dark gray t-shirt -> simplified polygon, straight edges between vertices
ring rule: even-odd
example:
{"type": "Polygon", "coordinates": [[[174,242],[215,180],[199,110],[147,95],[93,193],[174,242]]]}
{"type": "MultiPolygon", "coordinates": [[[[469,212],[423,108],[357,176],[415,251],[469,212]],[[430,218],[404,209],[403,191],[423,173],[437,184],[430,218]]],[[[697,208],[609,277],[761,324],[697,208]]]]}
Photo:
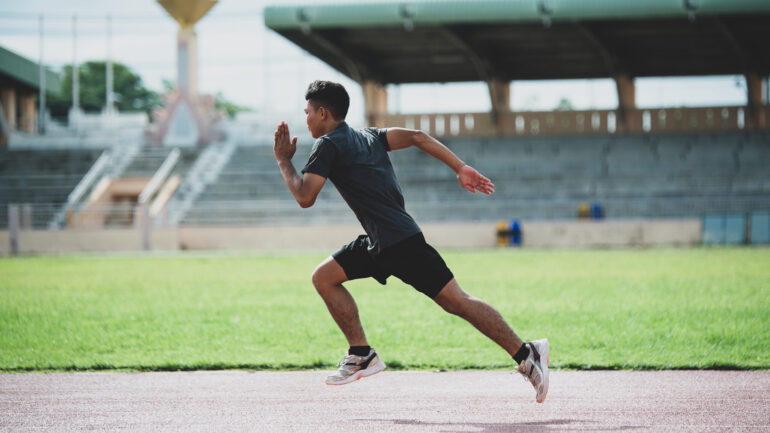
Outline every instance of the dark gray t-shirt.
{"type": "Polygon", "coordinates": [[[328,178],[335,186],[357,217],[370,239],[369,251],[374,254],[422,231],[406,211],[404,205],[404,199],[391,163],[387,153],[390,149],[386,137],[386,129],[368,128],[354,131],[344,121],[337,129],[317,139],[314,144],[308,161],[302,172],[309,172],[328,178]]]}

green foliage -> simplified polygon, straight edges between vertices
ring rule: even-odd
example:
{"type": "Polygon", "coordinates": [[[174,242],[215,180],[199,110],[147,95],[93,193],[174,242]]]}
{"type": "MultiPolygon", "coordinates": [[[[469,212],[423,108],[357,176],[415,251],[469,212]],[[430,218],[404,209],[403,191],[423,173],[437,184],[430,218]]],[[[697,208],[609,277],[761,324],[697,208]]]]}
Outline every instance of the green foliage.
{"type": "MultiPolygon", "coordinates": [[[[310,272],[325,255],[315,254],[239,256],[182,254],[169,256],[111,257],[41,257],[0,259],[0,371],[95,370],[103,369],[172,370],[239,368],[268,369],[331,368],[346,349],[345,341],[310,283],[310,272]]],[[[649,369],[711,368],[770,369],[770,249],[739,248],[570,251],[493,250],[470,252],[444,252],[444,257],[465,290],[493,304],[524,339],[550,338],[552,348],[552,366],[564,368],[624,368],[649,369]]],[[[473,368],[512,368],[510,357],[461,319],[446,314],[430,300],[392,277],[386,287],[368,279],[345,283],[356,299],[368,338],[391,368],[442,369],[473,368]]]]}
{"type": "Polygon", "coordinates": [[[557,105],[554,109],[554,111],[573,111],[574,107],[570,99],[569,99],[565,97],[561,97],[557,105]]]}
{"type": "MultiPolygon", "coordinates": [[[[252,112],[253,108],[246,106],[241,106],[227,100],[222,92],[218,92],[215,97],[214,104],[215,102],[215,109],[224,111],[228,117],[233,118],[240,112],[252,112]]],[[[173,90],[175,85],[172,80],[164,79],[162,82],[164,92],[169,92],[173,90]]]]}
{"type": "MultiPolygon", "coordinates": [[[[152,109],[160,104],[160,98],[157,93],[144,87],[140,76],[132,71],[129,67],[117,62],[113,62],[113,77],[116,106],[119,111],[126,112],[144,111],[149,113],[152,109]]],[[[99,112],[104,108],[106,99],[106,61],[90,61],[80,65],[79,74],[80,106],[86,112],[99,112]]],[[[49,97],[48,106],[53,117],[66,117],[72,105],[72,66],[68,65],[63,68],[61,94],[49,97]]]]}
{"type": "Polygon", "coordinates": [[[241,106],[227,100],[221,92],[217,92],[215,99],[215,108],[225,111],[229,118],[233,118],[240,112],[250,112],[254,110],[250,107],[246,106],[241,106]]]}

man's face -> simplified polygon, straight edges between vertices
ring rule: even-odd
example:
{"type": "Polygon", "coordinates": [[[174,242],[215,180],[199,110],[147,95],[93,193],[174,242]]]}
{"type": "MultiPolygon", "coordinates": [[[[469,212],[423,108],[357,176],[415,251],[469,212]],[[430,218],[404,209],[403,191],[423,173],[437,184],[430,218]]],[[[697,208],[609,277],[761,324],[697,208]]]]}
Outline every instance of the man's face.
{"type": "Polygon", "coordinates": [[[313,138],[318,138],[324,134],[323,126],[324,120],[322,117],[322,107],[316,108],[308,101],[307,105],[305,109],[307,126],[313,138]]]}

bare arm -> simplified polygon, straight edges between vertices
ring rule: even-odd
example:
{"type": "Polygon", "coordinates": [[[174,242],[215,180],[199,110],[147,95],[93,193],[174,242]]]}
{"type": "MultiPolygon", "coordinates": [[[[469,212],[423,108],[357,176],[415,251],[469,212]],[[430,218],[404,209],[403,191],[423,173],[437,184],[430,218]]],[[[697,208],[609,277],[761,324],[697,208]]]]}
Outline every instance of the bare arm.
{"type": "Polygon", "coordinates": [[[290,191],[300,206],[306,208],[313,205],[326,180],[326,177],[311,173],[306,173],[302,176],[297,172],[291,160],[296,150],[297,137],[290,138],[288,126],[285,122],[281,122],[278,126],[274,134],[274,153],[283,178],[290,191]]]}
{"type": "Polygon", "coordinates": [[[439,160],[443,162],[455,172],[462,187],[475,194],[477,190],[488,195],[494,192],[494,184],[487,178],[471,167],[467,165],[449,149],[437,140],[424,132],[417,130],[412,130],[401,128],[389,128],[387,131],[387,137],[388,143],[392,151],[415,146],[439,160]]]}

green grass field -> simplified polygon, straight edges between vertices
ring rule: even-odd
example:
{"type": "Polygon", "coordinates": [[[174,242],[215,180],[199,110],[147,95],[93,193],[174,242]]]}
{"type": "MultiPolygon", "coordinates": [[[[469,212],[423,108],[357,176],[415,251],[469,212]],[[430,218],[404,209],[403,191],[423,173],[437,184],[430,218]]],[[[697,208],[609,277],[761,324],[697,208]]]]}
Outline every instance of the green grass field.
{"type": "MultiPolygon", "coordinates": [[[[317,254],[272,255],[179,255],[167,256],[103,257],[44,257],[0,259],[0,371],[96,370],[105,369],[154,370],[245,368],[258,369],[329,368],[335,364],[347,346],[310,282],[310,272],[325,256],[317,254]]],[[[442,253],[464,289],[494,305],[524,339],[550,338],[553,367],[562,368],[624,368],[647,369],[715,368],[770,369],[770,248],[557,251],[501,250],[442,253]]],[[[368,279],[346,283],[357,300],[367,336],[390,367],[418,369],[511,368],[511,358],[464,321],[445,313],[431,301],[391,276],[387,287],[368,279]]]]}

